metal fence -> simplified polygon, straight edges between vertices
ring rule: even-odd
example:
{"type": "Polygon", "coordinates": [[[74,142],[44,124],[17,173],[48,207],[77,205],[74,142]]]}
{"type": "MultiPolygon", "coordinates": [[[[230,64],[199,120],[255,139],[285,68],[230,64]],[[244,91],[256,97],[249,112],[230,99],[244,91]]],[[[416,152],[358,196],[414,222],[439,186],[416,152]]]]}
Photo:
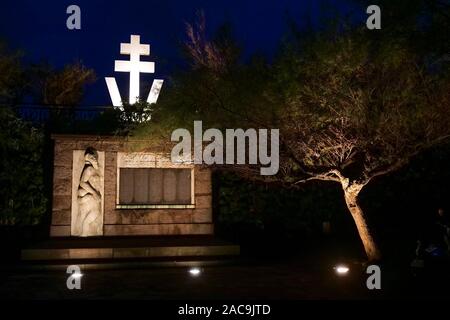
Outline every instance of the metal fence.
{"type": "Polygon", "coordinates": [[[22,119],[35,123],[46,123],[55,119],[65,119],[71,121],[93,121],[106,111],[112,111],[114,107],[108,106],[101,106],[79,107],[59,106],[37,105],[22,105],[15,108],[22,119]]]}

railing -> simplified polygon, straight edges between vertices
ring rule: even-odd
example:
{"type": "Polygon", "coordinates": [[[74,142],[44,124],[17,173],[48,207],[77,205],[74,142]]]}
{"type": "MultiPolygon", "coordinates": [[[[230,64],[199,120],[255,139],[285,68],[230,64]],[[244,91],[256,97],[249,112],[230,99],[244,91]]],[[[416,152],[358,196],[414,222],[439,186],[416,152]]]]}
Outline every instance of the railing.
{"type": "Polygon", "coordinates": [[[16,114],[24,120],[31,123],[35,126],[43,126],[48,133],[64,133],[109,134],[113,132],[117,127],[118,112],[112,106],[93,106],[83,107],[61,106],[39,105],[32,105],[22,104],[14,107],[16,114]]]}
{"type": "Polygon", "coordinates": [[[74,107],[62,106],[34,105],[22,105],[15,108],[22,119],[35,123],[46,123],[52,120],[59,119],[63,119],[71,121],[93,121],[104,112],[113,110],[113,107],[107,106],[74,107]]]}

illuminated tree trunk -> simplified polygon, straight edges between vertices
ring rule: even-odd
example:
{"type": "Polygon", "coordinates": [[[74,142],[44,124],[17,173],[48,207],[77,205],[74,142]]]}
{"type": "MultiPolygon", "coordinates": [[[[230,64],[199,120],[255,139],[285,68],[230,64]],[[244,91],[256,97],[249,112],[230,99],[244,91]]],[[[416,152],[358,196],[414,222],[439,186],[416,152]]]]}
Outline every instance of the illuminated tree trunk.
{"type": "Polygon", "coordinates": [[[369,261],[373,261],[381,259],[381,254],[375,241],[371,233],[367,224],[365,215],[358,203],[358,195],[363,186],[357,185],[353,185],[344,189],[345,201],[355,223],[369,261]]]}

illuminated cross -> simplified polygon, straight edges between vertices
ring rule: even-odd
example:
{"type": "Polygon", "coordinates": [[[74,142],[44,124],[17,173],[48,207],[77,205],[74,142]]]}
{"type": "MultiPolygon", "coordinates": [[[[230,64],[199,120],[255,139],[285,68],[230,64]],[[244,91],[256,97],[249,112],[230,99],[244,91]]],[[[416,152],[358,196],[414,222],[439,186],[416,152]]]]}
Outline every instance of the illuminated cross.
{"type": "Polygon", "coordinates": [[[134,104],[139,98],[139,91],[140,73],[154,73],[154,62],[148,62],[140,61],[140,56],[143,55],[148,56],[150,53],[150,45],[146,44],[140,44],[140,35],[131,35],[131,39],[130,43],[121,43],[120,48],[120,53],[130,55],[130,61],[116,60],[115,63],[115,72],[130,72],[129,93],[129,103],[134,104]]]}
{"type": "MultiPolygon", "coordinates": [[[[139,98],[140,88],[139,84],[140,80],[140,72],[150,73],[154,73],[154,63],[150,62],[140,61],[140,55],[150,55],[150,46],[146,44],[140,44],[140,35],[131,35],[130,43],[121,43],[120,49],[120,53],[130,55],[130,61],[116,60],[115,63],[115,71],[120,72],[130,72],[129,97],[129,103],[132,104],[136,103],[139,98]]],[[[120,95],[116,81],[114,77],[105,77],[105,79],[113,105],[123,111],[121,95],[120,95]]],[[[163,84],[164,80],[160,79],[154,79],[146,102],[150,104],[156,103],[163,84]]]]}

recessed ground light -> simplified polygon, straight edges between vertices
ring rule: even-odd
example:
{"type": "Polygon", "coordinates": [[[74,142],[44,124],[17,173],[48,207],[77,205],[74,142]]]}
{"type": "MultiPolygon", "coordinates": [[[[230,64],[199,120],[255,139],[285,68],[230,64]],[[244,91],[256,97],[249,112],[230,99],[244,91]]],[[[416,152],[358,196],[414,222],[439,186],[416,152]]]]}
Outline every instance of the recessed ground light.
{"type": "Polygon", "coordinates": [[[338,265],[334,267],[335,272],[339,275],[345,275],[349,272],[349,268],[345,265],[338,265]]]}
{"type": "Polygon", "coordinates": [[[191,268],[189,270],[189,274],[193,276],[199,276],[201,273],[201,269],[196,267],[191,268]]]}

